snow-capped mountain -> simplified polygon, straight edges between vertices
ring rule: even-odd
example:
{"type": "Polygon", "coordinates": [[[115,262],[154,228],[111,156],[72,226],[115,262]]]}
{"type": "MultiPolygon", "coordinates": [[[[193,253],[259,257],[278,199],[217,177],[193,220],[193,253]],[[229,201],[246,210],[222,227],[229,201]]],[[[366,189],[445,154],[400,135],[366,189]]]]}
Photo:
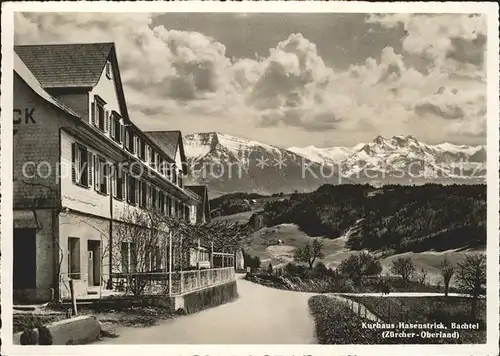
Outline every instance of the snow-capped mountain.
{"type": "Polygon", "coordinates": [[[304,157],[288,150],[246,139],[216,132],[184,135],[184,146],[188,162],[191,183],[199,183],[208,184],[212,191],[216,193],[223,193],[241,191],[267,194],[277,192],[310,191],[315,189],[321,184],[335,180],[336,174],[334,173],[325,178],[320,172],[320,165],[315,163],[304,157]]]}
{"type": "Polygon", "coordinates": [[[292,147],[288,150],[300,154],[319,164],[332,164],[338,167],[342,177],[348,177],[356,181],[368,182],[381,179],[394,180],[405,180],[417,182],[428,181],[443,181],[447,180],[459,182],[477,182],[484,179],[486,166],[486,151],[484,146],[455,145],[450,143],[444,143],[436,145],[427,144],[420,142],[412,136],[404,136],[398,135],[391,138],[385,138],[379,135],[372,141],[351,147],[317,148],[313,146],[302,148],[292,147]]]}
{"type": "Polygon", "coordinates": [[[434,182],[448,183],[475,183],[484,182],[486,163],[486,151],[484,146],[469,146],[446,143],[431,145],[420,142],[411,136],[395,136],[391,138],[377,137],[371,142],[358,144],[352,147],[319,148],[312,146],[302,148],[292,147],[285,149],[255,141],[215,132],[184,135],[184,146],[190,168],[191,182],[208,184],[213,192],[225,193],[237,191],[267,193],[301,191],[310,191],[325,183],[336,184],[342,183],[399,184],[434,182]]]}

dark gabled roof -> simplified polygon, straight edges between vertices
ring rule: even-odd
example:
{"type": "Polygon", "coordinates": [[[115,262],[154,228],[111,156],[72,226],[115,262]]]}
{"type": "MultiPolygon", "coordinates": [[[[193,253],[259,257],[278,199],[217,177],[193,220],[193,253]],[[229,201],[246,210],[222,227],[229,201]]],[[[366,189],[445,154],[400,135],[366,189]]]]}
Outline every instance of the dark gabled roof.
{"type": "Polygon", "coordinates": [[[60,109],[70,115],[76,118],[81,118],[77,113],[55,98],[45,91],[37,79],[16,53],[14,53],[14,70],[21,79],[40,97],[54,106],[60,109]]]}
{"type": "Polygon", "coordinates": [[[188,189],[192,191],[203,199],[205,199],[206,193],[207,195],[207,186],[205,185],[190,185],[185,187],[188,189]]]}
{"type": "Polygon", "coordinates": [[[15,46],[14,50],[38,80],[43,88],[84,87],[92,87],[96,85],[100,77],[111,52],[114,47],[114,43],[86,43],[82,44],[57,44],[27,45],[15,46]]]}
{"type": "MultiPolygon", "coordinates": [[[[144,133],[151,139],[174,161],[178,149],[181,156],[181,160],[183,163],[186,161],[182,139],[182,135],[180,131],[145,131],[144,133]]],[[[182,167],[183,169],[186,167],[182,167]]]]}

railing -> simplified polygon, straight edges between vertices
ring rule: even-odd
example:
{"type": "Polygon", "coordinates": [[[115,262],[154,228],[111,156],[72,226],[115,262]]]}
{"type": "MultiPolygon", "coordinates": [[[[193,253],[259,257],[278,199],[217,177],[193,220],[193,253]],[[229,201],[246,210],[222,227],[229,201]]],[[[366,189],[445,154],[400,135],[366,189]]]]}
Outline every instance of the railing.
{"type": "Polygon", "coordinates": [[[168,295],[174,296],[229,282],[235,280],[235,272],[234,267],[221,268],[171,272],[158,272],[118,274],[113,274],[114,286],[116,290],[129,294],[168,295]],[[170,280],[172,288],[170,289],[170,280]]]}

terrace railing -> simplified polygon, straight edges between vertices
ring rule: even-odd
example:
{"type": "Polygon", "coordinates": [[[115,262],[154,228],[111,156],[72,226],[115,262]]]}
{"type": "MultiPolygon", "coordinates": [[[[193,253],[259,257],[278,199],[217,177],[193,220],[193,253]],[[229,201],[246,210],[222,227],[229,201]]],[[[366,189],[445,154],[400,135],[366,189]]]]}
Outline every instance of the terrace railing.
{"type": "Polygon", "coordinates": [[[175,296],[210,287],[229,282],[235,280],[235,272],[234,267],[227,267],[223,268],[207,269],[185,271],[169,272],[153,272],[120,274],[113,274],[114,284],[116,289],[127,294],[137,294],[135,293],[154,295],[168,295],[175,296]],[[171,291],[170,288],[170,279],[171,281],[171,291]]]}

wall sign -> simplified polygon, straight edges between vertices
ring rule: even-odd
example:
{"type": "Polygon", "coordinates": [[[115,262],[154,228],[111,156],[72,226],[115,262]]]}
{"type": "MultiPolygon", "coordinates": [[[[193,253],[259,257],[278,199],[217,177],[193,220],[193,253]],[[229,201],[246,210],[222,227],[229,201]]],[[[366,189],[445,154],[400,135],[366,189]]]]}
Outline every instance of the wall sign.
{"type": "Polygon", "coordinates": [[[26,108],[22,109],[14,109],[13,112],[13,123],[14,127],[13,132],[14,136],[17,133],[19,125],[27,125],[36,124],[36,121],[34,116],[35,108],[26,108]]]}

